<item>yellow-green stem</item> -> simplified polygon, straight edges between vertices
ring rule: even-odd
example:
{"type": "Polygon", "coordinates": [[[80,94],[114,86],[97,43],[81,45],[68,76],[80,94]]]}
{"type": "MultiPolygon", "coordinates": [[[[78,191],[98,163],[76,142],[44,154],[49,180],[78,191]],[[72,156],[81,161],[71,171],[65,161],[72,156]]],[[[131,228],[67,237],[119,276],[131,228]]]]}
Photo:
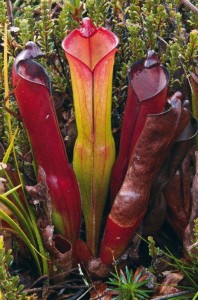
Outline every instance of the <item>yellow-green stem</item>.
{"type": "MultiPolygon", "coordinates": [[[[8,72],[8,36],[7,23],[5,23],[4,30],[4,94],[7,106],[9,109],[10,104],[9,103],[9,89],[8,72]]],[[[7,127],[8,125],[9,142],[11,139],[12,134],[11,125],[11,118],[10,113],[7,112],[6,115],[7,127]]]]}

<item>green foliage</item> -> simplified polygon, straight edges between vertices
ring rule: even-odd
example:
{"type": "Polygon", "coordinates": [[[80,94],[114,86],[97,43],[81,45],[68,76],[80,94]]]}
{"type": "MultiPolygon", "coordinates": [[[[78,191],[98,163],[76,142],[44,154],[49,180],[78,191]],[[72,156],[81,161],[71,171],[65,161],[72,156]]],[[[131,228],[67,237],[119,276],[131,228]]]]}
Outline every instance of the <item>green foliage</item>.
{"type": "MultiPolygon", "coordinates": [[[[186,19],[187,16],[187,27],[189,31],[193,29],[198,28],[198,14],[192,11],[191,11],[187,14],[185,9],[182,10],[183,14],[182,19],[186,19]]],[[[198,8],[198,5],[197,0],[191,0],[190,2],[195,6],[198,8]]]]}
{"type": "Polygon", "coordinates": [[[0,169],[0,177],[7,179],[7,187],[8,191],[3,194],[0,194],[0,202],[4,205],[13,213],[14,219],[13,219],[6,213],[0,208],[0,218],[4,220],[16,233],[23,241],[26,245],[33,257],[35,261],[37,267],[38,273],[43,274],[48,274],[48,270],[47,255],[44,249],[40,234],[36,222],[36,218],[34,213],[27,200],[23,179],[19,171],[18,163],[16,157],[14,146],[14,141],[18,130],[16,130],[14,135],[12,136],[10,144],[4,156],[2,163],[7,164],[12,152],[13,152],[15,166],[20,182],[20,186],[14,187],[12,180],[4,169],[0,169]],[[24,200],[21,199],[17,191],[20,187],[22,190],[24,200]],[[8,195],[12,195],[12,200],[11,202],[8,195]]]}
{"type": "Polygon", "coordinates": [[[184,278],[179,284],[178,288],[185,291],[185,295],[180,295],[174,297],[174,299],[197,299],[198,295],[198,280],[197,282],[198,274],[198,257],[197,253],[198,249],[198,219],[194,219],[194,229],[193,227],[194,234],[194,244],[191,245],[187,251],[186,256],[189,259],[183,259],[176,257],[167,247],[164,251],[155,246],[155,240],[151,237],[148,238],[149,254],[152,258],[156,259],[155,258],[163,255],[163,260],[171,268],[173,272],[179,272],[183,274],[184,278]],[[189,290],[189,295],[188,293],[189,290]]]}
{"type": "Polygon", "coordinates": [[[93,21],[96,25],[97,26],[105,26],[106,19],[108,18],[108,11],[109,5],[108,1],[102,0],[87,0],[86,3],[86,8],[88,11],[88,15],[93,21]]]}
{"type": "Polygon", "coordinates": [[[154,237],[149,236],[148,239],[149,254],[152,258],[156,257],[161,254],[161,251],[159,247],[156,247],[155,242],[153,238],[154,237]]]}
{"type": "MultiPolygon", "coordinates": [[[[193,62],[197,60],[198,58],[198,30],[193,30],[190,32],[189,41],[187,45],[186,50],[184,57],[185,63],[193,66],[193,62]]],[[[192,68],[191,66],[190,71],[192,68]]]]}
{"type": "Polygon", "coordinates": [[[25,300],[26,298],[26,294],[23,290],[23,285],[20,285],[20,281],[19,276],[14,276],[10,274],[9,269],[13,261],[13,257],[11,253],[11,249],[6,252],[4,245],[3,236],[0,236],[0,290],[6,300],[14,300],[12,299],[25,300]]]}
{"type": "Polygon", "coordinates": [[[127,26],[129,33],[128,41],[130,45],[131,55],[130,59],[130,63],[132,63],[139,59],[142,59],[144,56],[146,47],[145,42],[141,37],[141,30],[139,26],[138,27],[139,21],[139,15],[138,10],[140,10],[140,7],[136,5],[131,5],[129,14],[130,18],[131,19],[127,20],[128,22],[127,26]],[[132,21],[134,23],[129,23],[132,21]]]}
{"type": "MultiPolygon", "coordinates": [[[[192,288],[197,291],[198,291],[198,284],[197,280],[198,276],[198,262],[197,257],[193,257],[189,252],[191,259],[191,261],[187,261],[183,259],[179,259],[172,254],[169,250],[166,250],[164,253],[166,256],[172,260],[172,264],[171,262],[170,265],[181,272],[184,276],[188,283],[187,287],[192,290],[192,288]]],[[[186,288],[186,287],[187,286],[183,287],[186,288]]]]}
{"type": "Polygon", "coordinates": [[[52,36],[54,24],[54,20],[51,17],[51,1],[45,0],[41,0],[40,5],[40,12],[41,10],[40,19],[36,24],[36,31],[38,31],[38,36],[37,40],[39,44],[40,44],[42,49],[45,53],[46,55],[50,55],[53,51],[53,40],[52,36]]]}
{"type": "Polygon", "coordinates": [[[166,53],[165,55],[167,59],[168,60],[167,65],[170,75],[171,80],[170,84],[170,88],[172,88],[175,83],[178,83],[180,87],[181,86],[183,78],[181,78],[181,75],[175,78],[174,75],[178,72],[182,70],[182,66],[181,57],[180,52],[181,54],[181,45],[177,42],[170,41],[168,46],[167,47],[166,53]],[[168,59],[169,56],[169,61],[168,59]]]}
{"type": "Polygon", "coordinates": [[[3,93],[4,93],[3,86],[3,67],[4,63],[3,59],[3,55],[4,54],[0,53],[0,102],[2,105],[3,93]]]}
{"type": "Polygon", "coordinates": [[[61,41],[62,41],[66,34],[70,31],[78,27],[79,24],[82,17],[83,9],[83,2],[78,0],[72,1],[74,0],[67,0],[63,2],[62,9],[57,19],[55,27],[56,36],[58,36],[60,42],[61,41]]]}
{"type": "Polygon", "coordinates": [[[4,0],[0,0],[0,28],[4,26],[5,22],[7,21],[7,17],[6,4],[4,0]]]}
{"type": "Polygon", "coordinates": [[[57,19],[57,21],[55,27],[55,31],[57,38],[58,36],[59,41],[61,41],[64,39],[65,35],[65,33],[77,27],[79,23],[78,21],[79,15],[76,21],[74,17],[75,10],[79,9],[79,13],[80,12],[80,8],[77,8],[70,2],[69,1],[65,1],[62,7],[62,9],[57,19]]]}
{"type": "Polygon", "coordinates": [[[167,18],[167,14],[165,6],[162,4],[160,0],[151,1],[150,0],[146,1],[142,8],[142,27],[146,29],[145,31],[144,29],[143,35],[146,45],[147,49],[153,49],[155,50],[158,45],[157,44],[157,39],[159,36],[161,37],[165,35],[165,29],[167,25],[166,22],[164,22],[167,18]]]}
{"type": "Polygon", "coordinates": [[[30,1],[28,0],[21,6],[21,15],[17,18],[16,16],[15,21],[15,26],[18,26],[19,28],[19,32],[18,37],[20,44],[24,47],[27,41],[32,40],[34,40],[34,30],[35,26],[34,17],[34,11],[30,1]],[[20,16],[22,15],[23,17],[20,16]]]}
{"type": "Polygon", "coordinates": [[[122,299],[128,300],[145,299],[149,299],[152,292],[152,290],[147,289],[146,286],[148,284],[149,280],[144,278],[146,277],[142,274],[142,271],[138,271],[134,274],[131,268],[131,271],[126,265],[125,271],[124,273],[121,269],[119,273],[118,274],[117,268],[115,273],[111,273],[112,277],[109,278],[109,282],[108,283],[110,286],[110,290],[117,292],[118,296],[113,299],[124,300],[122,299]]]}
{"type": "Polygon", "coordinates": [[[193,229],[195,240],[196,243],[198,240],[198,219],[195,219],[194,222],[194,227],[193,229]]]}

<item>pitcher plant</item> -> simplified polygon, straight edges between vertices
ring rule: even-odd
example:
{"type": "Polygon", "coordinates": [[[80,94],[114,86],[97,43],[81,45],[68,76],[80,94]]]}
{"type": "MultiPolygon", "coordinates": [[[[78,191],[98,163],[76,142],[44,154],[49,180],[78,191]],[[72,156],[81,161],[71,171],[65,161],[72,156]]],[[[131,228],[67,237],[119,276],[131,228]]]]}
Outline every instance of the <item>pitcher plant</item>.
{"type": "Polygon", "coordinates": [[[69,63],[72,82],[75,113],[78,134],[74,150],[73,165],[76,176],[80,186],[83,214],[85,219],[87,244],[93,255],[97,254],[99,236],[102,218],[108,191],[111,171],[115,158],[115,147],[111,129],[112,80],[114,57],[118,40],[117,36],[105,28],[96,28],[89,18],[83,19],[81,28],[73,31],[64,39],[62,45],[69,63]]]}
{"type": "Polygon", "coordinates": [[[12,69],[12,79],[14,88],[14,92],[23,122],[30,140],[33,151],[34,157],[38,167],[42,167],[46,174],[46,180],[53,207],[53,222],[57,229],[74,245],[79,236],[81,221],[81,203],[78,185],[75,175],[69,164],[59,128],[54,106],[52,101],[50,81],[45,69],[32,58],[37,58],[43,55],[43,54],[35,43],[28,42],[24,50],[20,53],[16,59],[12,69]]]}
{"type": "MultiPolygon", "coordinates": [[[[63,40],[62,44],[70,69],[75,117],[77,128],[77,136],[73,153],[73,169],[69,164],[54,108],[49,78],[44,68],[38,63],[34,59],[44,55],[34,42],[28,42],[24,50],[17,56],[12,69],[12,77],[14,93],[32,148],[37,167],[41,167],[45,173],[53,210],[52,216],[55,227],[72,245],[76,256],[79,262],[83,261],[89,271],[91,264],[93,273],[104,274],[112,264],[113,260],[119,258],[130,244],[138,228],[143,222],[148,223],[148,229],[154,228],[152,217],[155,212],[147,208],[151,202],[155,208],[162,192],[165,194],[164,201],[170,211],[169,218],[171,223],[176,212],[175,207],[180,205],[180,200],[173,203],[166,199],[175,173],[180,167],[192,144],[197,133],[197,121],[193,119],[187,108],[183,105],[181,92],[177,92],[168,98],[169,72],[159,61],[155,52],[149,49],[146,58],[136,62],[130,67],[128,74],[128,92],[121,130],[120,144],[117,158],[115,162],[115,147],[111,124],[113,66],[118,39],[114,33],[103,27],[96,28],[89,18],[84,18],[80,28],[74,30],[63,40]],[[85,222],[86,243],[80,239],[84,234],[80,236],[81,220],[81,209],[85,222]],[[104,207],[111,199],[110,213],[104,207]],[[104,227],[104,234],[100,231],[104,227]]],[[[178,219],[178,232],[184,234],[184,228],[179,225],[184,219],[183,214],[188,210],[185,226],[188,222],[190,204],[188,200],[186,204],[186,210],[181,208],[182,218],[178,219]]],[[[195,97],[197,95],[197,77],[192,73],[190,78],[195,97]]]]}

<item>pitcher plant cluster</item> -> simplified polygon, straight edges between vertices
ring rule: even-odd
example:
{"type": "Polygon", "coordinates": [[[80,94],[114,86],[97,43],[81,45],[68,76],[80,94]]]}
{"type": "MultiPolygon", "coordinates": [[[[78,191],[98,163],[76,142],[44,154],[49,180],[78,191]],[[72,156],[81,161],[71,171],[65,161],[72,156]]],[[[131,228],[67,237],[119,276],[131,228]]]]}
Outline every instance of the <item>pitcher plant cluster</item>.
{"type": "MultiPolygon", "coordinates": [[[[159,57],[152,48],[156,48],[156,38],[148,19],[146,24],[145,15],[158,14],[156,29],[160,30],[159,42],[166,43],[163,37],[164,29],[162,20],[165,16],[161,4],[155,12],[149,6],[148,0],[140,10],[139,1],[135,1],[126,9],[121,1],[112,4],[114,14],[119,16],[123,23],[114,25],[106,18],[107,6],[97,1],[87,1],[87,7],[94,9],[97,13],[92,16],[93,20],[87,17],[80,19],[84,7],[80,1],[68,2],[62,9],[59,25],[64,27],[61,34],[55,29],[58,39],[62,38],[62,48],[66,56],[60,60],[68,63],[69,69],[61,68],[66,77],[66,83],[61,76],[55,79],[56,92],[65,89],[71,78],[72,98],[75,118],[72,120],[77,132],[71,160],[65,148],[54,103],[51,80],[54,74],[60,71],[51,52],[53,24],[48,16],[43,13],[43,20],[37,24],[43,34],[36,43],[30,28],[31,14],[30,6],[26,7],[27,22],[17,20],[20,31],[19,38],[23,46],[12,65],[11,72],[12,91],[14,99],[13,103],[6,101],[9,97],[7,63],[8,37],[6,19],[4,30],[4,78],[6,121],[10,143],[0,166],[1,176],[6,177],[10,191],[0,191],[0,202],[7,206],[18,219],[18,223],[1,209],[0,217],[15,230],[29,248],[40,274],[54,273],[54,264],[60,270],[69,270],[79,262],[85,266],[92,275],[107,276],[114,261],[120,258],[130,245],[138,229],[142,227],[142,235],[147,236],[156,232],[167,218],[185,248],[189,247],[189,237],[193,237],[193,230],[190,222],[198,217],[198,211],[195,197],[191,197],[189,167],[190,162],[189,153],[195,143],[198,127],[196,118],[198,113],[198,70],[196,66],[198,55],[198,31],[193,29],[190,33],[183,57],[178,56],[178,51],[184,50],[179,43],[171,42],[165,54],[159,57]],[[15,139],[20,133],[17,128],[13,135],[11,124],[12,107],[16,102],[19,112],[14,118],[22,121],[27,134],[26,143],[31,145],[35,166],[37,185],[25,184],[16,158],[15,139]],[[124,99],[125,103],[119,136],[118,148],[115,142],[115,134],[112,128],[112,104],[119,105],[124,99]],[[12,151],[17,170],[17,175],[6,165],[12,151]],[[121,65],[122,72],[118,72],[116,62],[122,61],[121,54],[131,57],[121,65]],[[143,26],[147,25],[143,40],[139,37],[140,33],[137,21],[143,26]],[[128,25],[127,41],[118,33],[128,25]],[[48,61],[52,59],[54,73],[48,73],[48,61]],[[126,13],[134,20],[134,25],[124,19],[126,13]],[[178,78],[185,79],[181,90],[181,82],[173,77],[179,72],[178,78]],[[187,71],[185,63],[181,65],[181,60],[189,63],[191,67],[187,71]],[[169,63],[165,66],[162,62],[170,55],[169,63]],[[27,44],[23,28],[27,28],[28,40],[27,44]],[[185,99],[189,92],[192,98],[191,103],[185,99]],[[73,30],[68,30],[65,37],[68,22],[73,30]],[[67,25],[63,20],[67,14],[67,25]],[[130,53],[126,44],[130,42],[130,53]],[[179,194],[174,193],[178,185],[179,194]],[[119,86],[112,85],[113,79],[119,86]]],[[[174,27],[180,36],[182,30],[180,26],[180,14],[176,15],[174,27]]],[[[41,0],[42,10],[48,12],[47,1],[41,0]]],[[[0,8],[0,21],[4,18],[1,12],[0,8]]],[[[191,16],[190,23],[196,22],[191,16]]],[[[52,40],[56,46],[56,37],[52,40]]],[[[18,28],[13,26],[13,32],[18,28]]],[[[28,160],[32,159],[28,153],[28,160]]]]}
{"type": "MultiPolygon", "coordinates": [[[[154,50],[149,50],[145,58],[132,64],[128,73],[128,93],[124,114],[118,155],[115,159],[115,146],[111,126],[112,90],[112,78],[115,52],[119,42],[117,36],[108,29],[101,27],[96,27],[89,18],[83,18],[81,27],[74,30],[63,39],[62,46],[69,64],[71,76],[77,132],[77,137],[74,148],[72,168],[68,161],[60,131],[52,99],[50,82],[47,72],[35,59],[44,56],[39,47],[34,42],[28,42],[23,50],[16,58],[12,68],[12,80],[14,93],[25,128],[29,137],[37,167],[44,172],[52,206],[52,220],[57,231],[70,242],[74,261],[82,261],[88,265],[93,260],[93,265],[98,264],[110,267],[114,259],[118,259],[127,248],[146,215],[153,184],[159,176],[166,176],[165,185],[170,181],[186,156],[197,132],[197,122],[192,117],[186,104],[182,102],[182,96],[180,91],[168,98],[169,73],[166,68],[162,66],[154,50]],[[81,208],[85,225],[85,241],[80,240],[81,216],[81,208]],[[111,198],[107,220],[103,222],[106,200],[111,198]],[[104,233],[100,231],[104,226],[104,233]]],[[[190,215],[190,207],[186,214],[186,221],[175,228],[182,240],[190,215]]],[[[176,208],[166,201],[173,214],[176,208]]],[[[46,230],[44,223],[41,230],[46,230]]]]}

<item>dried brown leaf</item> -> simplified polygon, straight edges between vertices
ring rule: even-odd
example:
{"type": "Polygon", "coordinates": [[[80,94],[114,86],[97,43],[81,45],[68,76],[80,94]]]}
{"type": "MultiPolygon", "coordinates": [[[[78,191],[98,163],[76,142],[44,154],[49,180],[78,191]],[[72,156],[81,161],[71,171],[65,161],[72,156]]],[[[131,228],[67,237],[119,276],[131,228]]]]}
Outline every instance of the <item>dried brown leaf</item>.
{"type": "Polygon", "coordinates": [[[91,292],[90,295],[90,300],[94,300],[98,299],[105,300],[109,300],[113,299],[113,295],[112,294],[107,288],[107,287],[106,283],[105,283],[101,281],[95,281],[97,282],[93,282],[94,288],[91,292]]]}
{"type": "Polygon", "coordinates": [[[183,274],[179,273],[175,273],[167,272],[163,274],[166,276],[165,278],[159,287],[157,291],[153,297],[154,298],[157,296],[167,295],[176,293],[180,291],[178,287],[177,287],[179,283],[183,278],[184,277],[183,274]]]}
{"type": "Polygon", "coordinates": [[[49,261],[50,271],[50,275],[60,274],[60,276],[56,277],[56,280],[62,280],[65,276],[63,273],[66,271],[71,270],[72,266],[72,248],[71,243],[62,236],[54,234],[54,227],[52,223],[52,207],[51,200],[50,196],[48,192],[48,187],[46,181],[46,176],[44,170],[39,166],[39,176],[40,182],[35,186],[26,186],[26,188],[31,197],[31,202],[35,207],[38,219],[37,223],[41,234],[44,245],[46,249],[50,254],[49,261]]]}

